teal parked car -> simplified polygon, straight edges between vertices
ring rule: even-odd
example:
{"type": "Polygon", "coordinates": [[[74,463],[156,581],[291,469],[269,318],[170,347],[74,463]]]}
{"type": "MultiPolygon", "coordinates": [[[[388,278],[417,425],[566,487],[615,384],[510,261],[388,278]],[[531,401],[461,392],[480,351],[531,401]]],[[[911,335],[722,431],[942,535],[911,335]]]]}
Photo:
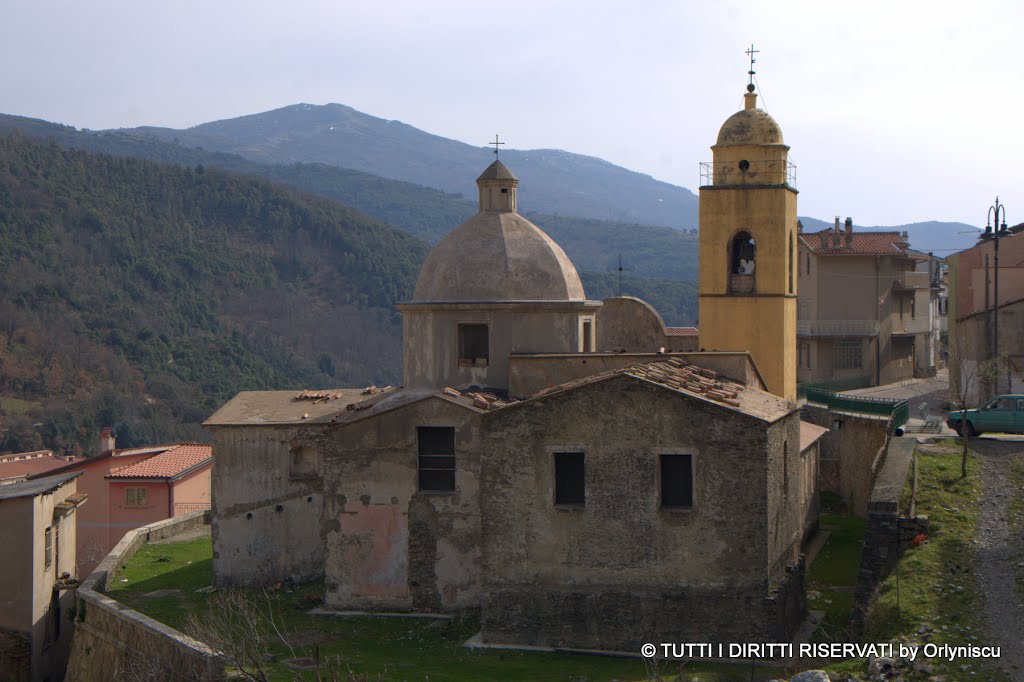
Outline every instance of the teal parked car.
{"type": "Polygon", "coordinates": [[[1024,395],[1001,395],[994,397],[981,408],[949,412],[946,421],[947,425],[961,435],[973,436],[988,432],[1015,433],[1024,433],[1024,395]]]}

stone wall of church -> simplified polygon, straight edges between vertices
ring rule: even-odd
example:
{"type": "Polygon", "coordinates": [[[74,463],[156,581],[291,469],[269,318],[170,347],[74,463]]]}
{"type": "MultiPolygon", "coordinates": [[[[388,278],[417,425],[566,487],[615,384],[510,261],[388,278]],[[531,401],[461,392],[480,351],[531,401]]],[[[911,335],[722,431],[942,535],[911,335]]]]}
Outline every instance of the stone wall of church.
{"type": "Polygon", "coordinates": [[[262,585],[284,581],[305,582],[323,577],[323,539],[321,534],[322,484],[315,446],[316,435],[324,426],[307,427],[264,426],[211,428],[213,436],[212,505],[213,571],[215,585],[262,585]]]}
{"type": "Polygon", "coordinates": [[[781,532],[788,535],[788,526],[768,514],[768,497],[780,492],[766,465],[770,440],[798,436],[798,425],[785,423],[773,430],[764,422],[739,412],[621,376],[482,415],[482,533],[483,547],[482,634],[485,642],[635,651],[643,641],[761,641],[793,626],[773,591],[788,583],[785,571],[776,577],[769,574],[776,557],[769,556],[769,523],[779,523],[781,532]],[[693,508],[667,509],[660,506],[659,457],[662,453],[693,455],[693,508]],[[585,503],[574,506],[555,505],[554,456],[556,452],[585,452],[585,503]]]}
{"type": "Polygon", "coordinates": [[[334,427],[321,442],[325,480],[326,603],[328,607],[371,610],[452,611],[479,606],[480,554],[478,412],[440,397],[433,396],[405,406],[334,427]],[[456,490],[450,493],[418,491],[418,426],[449,427],[455,428],[456,490]]]}
{"type": "Polygon", "coordinates": [[[772,582],[779,582],[787,567],[798,564],[805,526],[806,505],[802,494],[805,466],[800,454],[800,422],[798,413],[794,413],[767,428],[767,479],[768,493],[766,497],[768,521],[768,545],[769,577],[772,582]]]}
{"type": "Polygon", "coordinates": [[[558,304],[489,304],[438,306],[407,306],[403,308],[404,358],[404,385],[408,388],[432,388],[480,386],[503,390],[508,389],[509,357],[511,353],[555,352],[572,353],[580,351],[580,316],[593,316],[598,304],[568,303],[558,304]],[[487,324],[489,329],[489,358],[487,362],[471,365],[459,362],[458,324],[487,324]]]}

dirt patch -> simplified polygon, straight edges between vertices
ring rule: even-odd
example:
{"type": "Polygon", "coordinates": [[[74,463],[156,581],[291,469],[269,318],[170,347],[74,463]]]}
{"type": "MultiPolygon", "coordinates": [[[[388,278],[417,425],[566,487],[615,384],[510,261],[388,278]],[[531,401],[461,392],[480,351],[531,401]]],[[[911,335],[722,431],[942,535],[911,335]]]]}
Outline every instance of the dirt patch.
{"type": "Polygon", "coordinates": [[[962,452],[962,448],[955,446],[948,446],[928,444],[918,445],[918,450],[929,453],[938,454],[957,454],[962,452]]]}
{"type": "Polygon", "coordinates": [[[976,539],[978,551],[977,581],[985,599],[985,614],[992,643],[1002,645],[1001,665],[1012,679],[1021,679],[1024,674],[1024,649],[1020,646],[1024,639],[1024,620],[1020,617],[1024,609],[1024,598],[1018,590],[1016,577],[1024,565],[1024,537],[1017,531],[1024,521],[1019,502],[1024,493],[1014,482],[1013,467],[1024,461],[1024,442],[978,438],[970,444],[983,456],[982,477],[984,489],[976,539]]]}

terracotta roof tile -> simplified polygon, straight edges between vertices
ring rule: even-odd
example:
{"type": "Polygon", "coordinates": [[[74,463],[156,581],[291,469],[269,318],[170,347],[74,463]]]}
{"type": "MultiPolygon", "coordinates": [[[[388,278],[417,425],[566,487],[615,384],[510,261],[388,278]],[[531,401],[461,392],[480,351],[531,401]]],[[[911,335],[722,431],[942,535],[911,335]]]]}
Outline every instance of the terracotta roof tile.
{"type": "Polygon", "coordinates": [[[625,367],[578,379],[543,389],[530,397],[536,398],[605,380],[616,375],[625,375],[655,383],[672,390],[724,405],[761,419],[772,421],[792,412],[795,406],[782,398],[756,388],[749,387],[720,375],[715,371],[687,363],[677,357],[664,360],[646,363],[641,362],[625,367]]]}
{"type": "Polygon", "coordinates": [[[135,478],[174,478],[203,463],[212,460],[212,449],[210,445],[192,444],[180,444],[166,451],[137,463],[113,470],[106,478],[116,478],[120,479],[135,478]]]}
{"type": "Polygon", "coordinates": [[[0,462],[0,480],[9,478],[24,477],[44,473],[64,466],[69,463],[64,459],[48,455],[43,455],[21,460],[0,462]]]}
{"type": "Polygon", "coordinates": [[[838,233],[832,228],[827,228],[815,233],[804,232],[800,235],[809,249],[819,255],[906,255],[907,243],[900,232],[854,232],[852,241],[847,245],[845,232],[841,229],[838,233]],[[838,246],[833,246],[832,240],[827,237],[832,234],[840,235],[838,246]]]}

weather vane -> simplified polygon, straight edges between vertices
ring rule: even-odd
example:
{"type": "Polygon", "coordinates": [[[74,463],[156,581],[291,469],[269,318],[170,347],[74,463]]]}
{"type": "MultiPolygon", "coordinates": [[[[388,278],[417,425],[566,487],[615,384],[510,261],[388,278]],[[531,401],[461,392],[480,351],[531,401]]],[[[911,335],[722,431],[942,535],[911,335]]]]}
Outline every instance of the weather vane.
{"type": "Polygon", "coordinates": [[[500,142],[497,133],[494,141],[487,144],[490,145],[494,145],[495,149],[494,148],[494,153],[497,159],[499,150],[499,145],[504,145],[504,142],[500,142]]]}
{"type": "Polygon", "coordinates": [[[750,70],[748,71],[749,79],[748,85],[753,85],[753,79],[755,72],[754,68],[754,64],[756,63],[755,55],[761,51],[754,49],[753,42],[750,47],[745,53],[750,57],[750,70]]]}

